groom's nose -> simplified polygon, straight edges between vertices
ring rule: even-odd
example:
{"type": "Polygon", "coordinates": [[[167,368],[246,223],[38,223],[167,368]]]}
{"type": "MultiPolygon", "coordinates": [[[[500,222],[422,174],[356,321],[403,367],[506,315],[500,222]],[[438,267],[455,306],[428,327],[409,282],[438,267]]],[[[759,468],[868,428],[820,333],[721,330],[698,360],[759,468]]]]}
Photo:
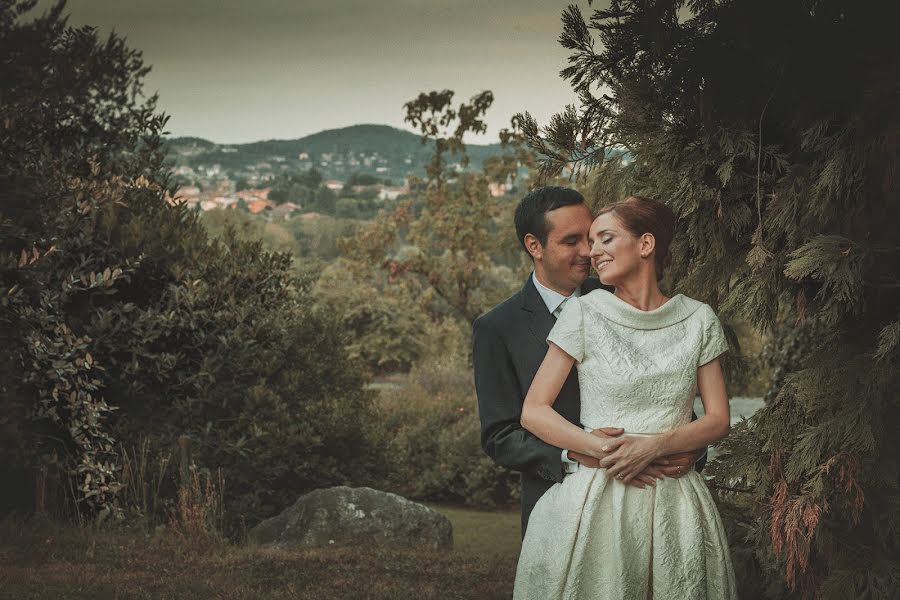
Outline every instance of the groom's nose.
{"type": "Polygon", "coordinates": [[[581,240],[581,241],[578,245],[578,252],[579,256],[584,257],[590,257],[592,248],[590,242],[586,238],[581,240]]]}

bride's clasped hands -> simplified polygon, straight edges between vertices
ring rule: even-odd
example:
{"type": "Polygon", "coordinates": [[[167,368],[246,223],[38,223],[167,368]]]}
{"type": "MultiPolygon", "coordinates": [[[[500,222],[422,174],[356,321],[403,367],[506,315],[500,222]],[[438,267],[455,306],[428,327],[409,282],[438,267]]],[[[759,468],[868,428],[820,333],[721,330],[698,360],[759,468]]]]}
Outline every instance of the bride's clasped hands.
{"type": "MultiPolygon", "coordinates": [[[[629,483],[636,477],[647,470],[652,464],[667,465],[668,461],[663,458],[663,435],[643,435],[637,436],[631,435],[627,432],[618,438],[603,440],[598,440],[598,452],[597,456],[600,468],[606,469],[608,477],[617,479],[625,483],[629,483]]],[[[686,470],[679,464],[675,469],[677,474],[681,474],[686,470]]]]}
{"type": "Polygon", "coordinates": [[[678,478],[693,470],[694,466],[705,454],[705,449],[669,454],[663,452],[662,440],[656,439],[659,435],[630,434],[620,427],[606,427],[590,431],[596,438],[589,455],[569,450],[569,456],[585,467],[597,469],[606,469],[610,477],[616,478],[626,484],[644,489],[648,486],[655,486],[658,480],[666,477],[678,478]]]}

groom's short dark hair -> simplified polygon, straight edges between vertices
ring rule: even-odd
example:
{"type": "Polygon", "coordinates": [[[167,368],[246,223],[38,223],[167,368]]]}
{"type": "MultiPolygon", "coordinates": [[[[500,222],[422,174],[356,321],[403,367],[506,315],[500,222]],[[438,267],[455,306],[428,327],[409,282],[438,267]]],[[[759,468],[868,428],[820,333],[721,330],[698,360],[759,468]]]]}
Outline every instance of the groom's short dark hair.
{"type": "Polygon", "coordinates": [[[521,200],[516,208],[514,218],[517,236],[520,243],[527,253],[524,240],[525,235],[530,233],[538,239],[544,247],[547,243],[549,228],[546,213],[564,206],[581,204],[585,202],[584,196],[574,189],[558,186],[547,186],[534,189],[521,200]]]}

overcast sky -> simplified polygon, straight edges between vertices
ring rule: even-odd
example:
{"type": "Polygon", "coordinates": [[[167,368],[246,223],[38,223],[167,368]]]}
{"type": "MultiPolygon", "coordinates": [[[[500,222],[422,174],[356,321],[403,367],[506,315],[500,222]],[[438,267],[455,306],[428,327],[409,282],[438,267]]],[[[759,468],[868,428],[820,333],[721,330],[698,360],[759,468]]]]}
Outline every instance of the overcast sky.
{"type": "Polygon", "coordinates": [[[105,33],[114,29],[144,53],[145,61],[154,67],[147,79],[147,91],[160,93],[159,108],[171,116],[167,131],[176,136],[192,135],[224,143],[276,138],[297,138],[317,131],[361,123],[382,123],[404,128],[402,105],[422,91],[450,88],[459,101],[488,88],[495,93],[495,103],[488,113],[489,135],[477,142],[492,142],[514,113],[528,110],[542,123],[576,98],[558,73],[566,65],[567,51],[558,44],[561,12],[569,2],[550,0],[145,0],[70,0],[67,7],[73,25],[92,24],[105,33]]]}

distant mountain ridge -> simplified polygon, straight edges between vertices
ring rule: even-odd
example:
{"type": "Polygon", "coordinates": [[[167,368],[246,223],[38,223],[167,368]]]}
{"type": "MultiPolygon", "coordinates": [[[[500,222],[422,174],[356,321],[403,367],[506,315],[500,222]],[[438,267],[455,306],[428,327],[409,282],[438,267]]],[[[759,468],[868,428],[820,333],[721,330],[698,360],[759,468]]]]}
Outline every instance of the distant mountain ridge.
{"type": "MultiPolygon", "coordinates": [[[[208,170],[215,164],[227,172],[235,171],[244,176],[255,170],[266,169],[257,165],[275,162],[280,165],[273,171],[280,172],[314,167],[328,177],[341,178],[355,172],[379,174],[388,177],[399,178],[412,174],[421,175],[432,153],[432,144],[422,144],[420,135],[386,125],[364,124],[323,131],[296,139],[282,140],[267,140],[238,144],[220,144],[198,137],[177,137],[166,140],[165,145],[177,166],[208,170]]],[[[473,166],[478,167],[486,157],[502,153],[501,144],[467,144],[467,150],[473,166]]]]}

